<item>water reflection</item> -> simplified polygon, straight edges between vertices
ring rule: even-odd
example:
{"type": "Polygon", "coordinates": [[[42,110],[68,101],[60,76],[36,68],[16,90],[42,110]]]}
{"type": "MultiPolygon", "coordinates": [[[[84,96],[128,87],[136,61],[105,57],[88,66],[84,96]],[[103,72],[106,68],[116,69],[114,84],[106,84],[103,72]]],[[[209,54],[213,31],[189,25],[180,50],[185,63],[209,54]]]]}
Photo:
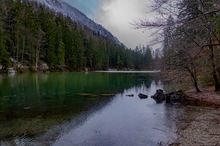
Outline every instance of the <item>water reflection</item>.
{"type": "Polygon", "coordinates": [[[0,75],[0,86],[2,83],[2,79],[3,81],[2,77],[3,78],[1,74],[0,75]]]}
{"type": "MultiPolygon", "coordinates": [[[[55,142],[53,145],[57,146],[62,145],[87,145],[91,146],[100,145],[153,145],[158,145],[158,142],[169,143],[170,138],[174,136],[175,129],[166,125],[167,121],[167,117],[165,115],[164,106],[156,105],[152,99],[140,100],[137,95],[141,92],[147,93],[148,95],[152,95],[157,88],[162,88],[162,86],[158,86],[152,83],[150,87],[146,88],[145,83],[140,86],[135,86],[129,89],[124,90],[124,92],[116,95],[107,107],[101,109],[80,125],[76,127],[71,127],[69,131],[63,133],[55,142]],[[127,97],[128,94],[134,94],[134,97],[127,97]]],[[[78,119],[76,117],[73,121],[78,119]]]]}
{"type": "Polygon", "coordinates": [[[140,85],[141,83],[138,79],[144,80],[145,85],[150,85],[151,80],[149,76],[144,77],[143,75],[136,76],[131,74],[127,75],[123,75],[98,73],[87,73],[89,74],[81,73],[67,73],[59,74],[61,73],[53,74],[17,74],[13,77],[6,76],[2,80],[2,85],[0,85],[1,92],[0,93],[0,101],[4,103],[0,110],[5,110],[10,109],[15,110],[22,109],[26,107],[30,107],[33,108],[45,105],[45,109],[52,106],[64,106],[74,102],[72,101],[81,98],[75,94],[82,93],[102,94],[105,93],[116,93],[130,87],[134,85],[140,85]],[[10,104],[6,102],[6,100],[10,102],[10,104]]]}
{"type": "Polygon", "coordinates": [[[163,104],[157,105],[153,99],[149,98],[141,100],[137,97],[139,93],[147,94],[149,97],[153,95],[157,89],[163,89],[165,85],[159,80],[157,80],[146,74],[121,74],[99,73],[56,73],[52,74],[40,74],[16,75],[12,78],[5,78],[0,85],[0,89],[4,90],[0,94],[0,138],[3,139],[10,136],[11,140],[5,140],[0,143],[1,146],[8,143],[16,143],[16,145],[77,145],[82,146],[109,145],[149,145],[153,146],[159,143],[168,144],[175,135],[176,126],[175,121],[170,118],[175,118],[178,112],[173,111],[173,109],[163,104]],[[112,95],[116,95],[108,97],[102,95],[112,95]],[[131,97],[125,95],[131,95],[131,94],[135,95],[131,97]],[[17,138],[12,138],[14,134],[17,138]]]}
{"type": "Polygon", "coordinates": [[[156,105],[152,99],[140,100],[137,95],[141,92],[147,93],[149,96],[153,95],[155,90],[159,88],[163,88],[162,84],[155,84],[153,81],[151,85],[148,89],[144,84],[127,89],[113,97],[110,101],[102,103],[87,111],[82,113],[76,117],[69,121],[62,124],[55,128],[50,130],[43,135],[31,141],[32,144],[41,143],[46,141],[48,145],[52,144],[56,146],[63,145],[90,145],[88,146],[97,145],[157,145],[162,142],[164,144],[168,144],[175,136],[175,126],[174,121],[170,121],[170,115],[175,117],[176,113],[172,112],[171,108],[161,105],[156,105]],[[134,94],[134,97],[127,97],[128,94],[134,94]]]}

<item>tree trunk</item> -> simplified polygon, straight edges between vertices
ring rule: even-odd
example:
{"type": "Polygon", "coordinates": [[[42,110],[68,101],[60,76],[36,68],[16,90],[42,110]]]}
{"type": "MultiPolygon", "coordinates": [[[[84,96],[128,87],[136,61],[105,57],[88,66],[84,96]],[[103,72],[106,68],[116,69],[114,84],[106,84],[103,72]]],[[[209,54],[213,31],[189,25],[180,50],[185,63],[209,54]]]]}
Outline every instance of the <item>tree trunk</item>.
{"type": "MultiPolygon", "coordinates": [[[[17,31],[16,36],[17,41],[16,44],[16,61],[19,62],[19,36],[17,31]]],[[[18,65],[18,64],[17,63],[17,65],[18,65]]]]}
{"type": "Polygon", "coordinates": [[[36,56],[35,61],[35,71],[39,70],[38,69],[38,64],[39,56],[39,52],[37,48],[36,50],[36,54],[35,58],[36,56]]]}
{"type": "Polygon", "coordinates": [[[194,74],[191,74],[191,79],[193,83],[196,90],[196,92],[199,92],[197,93],[201,92],[201,91],[198,86],[197,76],[196,78],[194,74]]]}
{"type": "Polygon", "coordinates": [[[185,68],[188,72],[190,76],[192,82],[196,90],[196,92],[199,92],[197,93],[201,92],[201,91],[198,86],[197,72],[195,68],[195,67],[194,65],[192,70],[191,71],[190,67],[185,67],[185,68]]]}
{"type": "Polygon", "coordinates": [[[18,41],[16,47],[17,47],[16,54],[16,61],[19,62],[19,46],[18,41]]]}
{"type": "Polygon", "coordinates": [[[35,52],[36,53],[35,56],[35,70],[37,71],[38,66],[38,62],[40,58],[40,53],[41,45],[44,34],[44,32],[40,29],[39,28],[39,32],[37,46],[35,52]]]}
{"type": "Polygon", "coordinates": [[[215,84],[215,91],[219,91],[220,90],[220,86],[217,74],[215,67],[215,64],[213,60],[212,61],[212,71],[213,77],[215,84]]]}
{"type": "Polygon", "coordinates": [[[22,67],[24,64],[24,57],[25,43],[25,38],[23,36],[22,49],[21,61],[22,67]]]}
{"type": "Polygon", "coordinates": [[[195,86],[196,90],[198,93],[201,92],[201,91],[198,86],[198,85],[197,81],[195,84],[194,82],[194,88],[195,86]]]}
{"type": "MultiPolygon", "coordinates": [[[[211,61],[212,73],[215,84],[215,91],[219,91],[220,89],[220,85],[217,74],[215,61],[214,54],[214,49],[212,45],[208,48],[210,49],[210,57],[211,61]]],[[[211,43],[212,44],[212,41],[210,41],[211,43]]]]}

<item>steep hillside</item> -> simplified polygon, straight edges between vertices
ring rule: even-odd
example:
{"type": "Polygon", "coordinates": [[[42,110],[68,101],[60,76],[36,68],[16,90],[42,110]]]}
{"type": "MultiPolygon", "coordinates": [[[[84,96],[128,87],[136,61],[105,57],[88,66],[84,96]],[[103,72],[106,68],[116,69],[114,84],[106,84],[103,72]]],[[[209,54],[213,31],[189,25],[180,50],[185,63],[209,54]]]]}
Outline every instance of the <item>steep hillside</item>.
{"type": "Polygon", "coordinates": [[[110,68],[119,69],[123,69],[127,68],[134,69],[142,69],[143,67],[147,67],[147,63],[146,56],[138,51],[130,50],[123,45],[106,30],[88,18],[78,10],[73,8],[67,4],[57,0],[36,1],[36,0],[9,0],[1,2],[0,7],[0,70],[6,71],[10,66],[19,71],[24,71],[28,69],[35,71],[41,71],[45,70],[56,71],[64,71],[68,70],[73,71],[80,71],[86,68],[90,70],[106,70],[110,68]],[[69,14],[61,15],[65,12],[59,14],[55,12],[62,11],[62,10],[66,12],[75,11],[72,15],[72,19],[69,17],[65,17],[69,14]],[[82,25],[86,23],[88,21],[87,26],[88,25],[100,33],[94,33],[94,31],[87,27],[82,27],[82,25]],[[105,34],[110,36],[103,37],[104,32],[105,34]],[[74,15],[77,20],[73,21],[74,15]]]}
{"type": "Polygon", "coordinates": [[[118,44],[122,44],[120,41],[107,30],[102,26],[101,25],[94,22],[94,21],[87,17],[87,16],[77,9],[73,7],[67,3],[61,0],[31,0],[34,1],[40,2],[40,3],[45,5],[56,12],[59,12],[66,16],[69,16],[73,21],[78,22],[82,25],[84,25],[91,29],[94,32],[113,41],[113,42],[118,44]]]}

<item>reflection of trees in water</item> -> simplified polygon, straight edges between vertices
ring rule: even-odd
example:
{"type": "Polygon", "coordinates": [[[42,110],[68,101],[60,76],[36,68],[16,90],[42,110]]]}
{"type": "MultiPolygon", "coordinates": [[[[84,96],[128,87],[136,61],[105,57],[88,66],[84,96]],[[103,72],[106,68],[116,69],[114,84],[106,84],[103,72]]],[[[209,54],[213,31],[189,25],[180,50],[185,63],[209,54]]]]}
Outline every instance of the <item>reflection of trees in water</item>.
{"type": "MultiPolygon", "coordinates": [[[[49,74],[47,73],[42,73],[44,74],[40,74],[39,76],[44,84],[45,83],[48,81],[49,74]]],[[[37,74],[36,75],[37,77],[37,74]]]]}
{"type": "MultiPolygon", "coordinates": [[[[31,119],[35,119],[39,118],[40,122],[39,127],[45,123],[42,121],[45,121],[53,119],[55,123],[59,124],[62,120],[62,122],[71,117],[76,113],[84,113],[80,119],[81,123],[101,109],[107,105],[112,99],[107,97],[103,97],[81,96],[77,93],[91,93],[95,95],[104,94],[111,94],[122,93],[126,89],[133,87],[139,88],[151,87],[152,81],[152,77],[147,74],[118,74],[96,73],[54,73],[50,74],[19,74],[12,77],[8,77],[4,79],[0,85],[3,92],[0,93],[0,97],[4,97],[7,96],[7,100],[2,100],[5,98],[0,98],[1,105],[0,109],[2,112],[0,118],[0,126],[4,128],[1,124],[2,124],[1,120],[7,120],[15,127],[20,127],[25,126],[20,123],[16,123],[15,120],[21,119],[24,123],[31,119]],[[61,119],[55,120],[56,115],[61,119]],[[20,124],[22,125],[15,125],[20,124]]],[[[50,127],[53,125],[47,125],[50,127]]],[[[2,128],[1,131],[5,131],[2,128]]]]}
{"type": "Polygon", "coordinates": [[[158,86],[162,86],[162,84],[161,80],[155,80],[155,85],[158,86]]]}
{"type": "Polygon", "coordinates": [[[3,79],[2,75],[0,75],[0,87],[2,85],[2,81],[3,79]]]}
{"type": "Polygon", "coordinates": [[[82,93],[92,93],[96,94],[111,93],[117,93],[129,88],[133,86],[140,86],[144,83],[149,88],[151,84],[151,77],[145,74],[125,74],[91,73],[86,74],[84,73],[63,73],[58,74],[54,74],[22,74],[16,75],[12,78],[8,78],[4,79],[2,84],[0,88],[4,91],[0,93],[0,97],[5,96],[11,96],[6,99],[12,103],[10,107],[8,105],[10,104],[3,102],[4,109],[22,109],[25,107],[42,107],[43,104],[46,107],[52,104],[57,105],[61,105],[68,104],[74,100],[70,98],[75,98],[75,94],[82,93]]]}

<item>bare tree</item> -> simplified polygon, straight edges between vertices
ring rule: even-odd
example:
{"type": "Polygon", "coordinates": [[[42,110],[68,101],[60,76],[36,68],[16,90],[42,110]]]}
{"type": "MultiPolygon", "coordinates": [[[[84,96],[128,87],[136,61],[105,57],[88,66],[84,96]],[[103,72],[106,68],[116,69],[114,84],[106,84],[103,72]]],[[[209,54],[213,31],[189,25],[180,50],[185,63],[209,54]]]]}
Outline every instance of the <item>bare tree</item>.
{"type": "Polygon", "coordinates": [[[207,50],[207,55],[210,60],[210,66],[212,73],[213,79],[215,83],[215,89],[216,91],[220,90],[220,85],[217,73],[218,67],[216,62],[216,58],[214,53],[215,48],[220,46],[219,38],[217,34],[218,32],[216,22],[212,18],[219,14],[220,10],[220,1],[216,0],[184,0],[180,1],[174,0],[154,0],[153,11],[158,13],[160,16],[156,21],[142,20],[136,21],[135,24],[138,29],[143,28],[157,28],[164,31],[160,36],[164,43],[164,54],[165,58],[173,59],[172,65],[176,66],[180,66],[186,70],[189,74],[197,91],[199,92],[197,77],[198,75],[198,70],[195,65],[195,61],[199,58],[198,57],[203,50],[207,50]],[[181,58],[183,54],[185,55],[184,59],[179,59],[176,63],[176,58],[180,57],[181,58]],[[173,55],[166,55],[173,51],[173,55]],[[185,52],[185,53],[179,55],[179,52],[185,52]]]}

